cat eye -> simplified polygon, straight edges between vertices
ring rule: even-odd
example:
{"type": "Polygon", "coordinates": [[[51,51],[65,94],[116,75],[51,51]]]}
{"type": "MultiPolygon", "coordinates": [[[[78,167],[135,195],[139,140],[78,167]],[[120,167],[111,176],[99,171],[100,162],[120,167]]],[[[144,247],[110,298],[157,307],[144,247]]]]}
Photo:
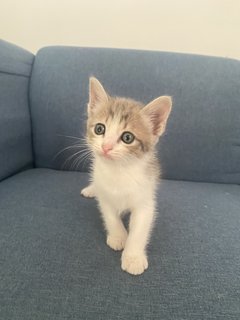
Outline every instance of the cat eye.
{"type": "Polygon", "coordinates": [[[133,134],[129,132],[124,132],[121,137],[122,141],[127,144],[131,144],[134,140],[135,138],[133,134]]]}
{"type": "Polygon", "coordinates": [[[105,132],[105,125],[100,123],[99,123],[95,125],[95,129],[94,130],[95,134],[99,135],[103,135],[105,132]]]}

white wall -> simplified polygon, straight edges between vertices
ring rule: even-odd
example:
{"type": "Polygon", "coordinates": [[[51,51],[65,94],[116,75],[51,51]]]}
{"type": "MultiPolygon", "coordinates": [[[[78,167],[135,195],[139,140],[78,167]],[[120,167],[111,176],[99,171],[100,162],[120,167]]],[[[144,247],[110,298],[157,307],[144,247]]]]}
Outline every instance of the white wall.
{"type": "Polygon", "coordinates": [[[226,56],[240,59],[240,0],[113,0],[0,0],[0,37],[35,52],[43,46],[59,44],[70,45],[130,48],[151,49],[167,51],[186,52],[220,56],[226,56]]]}

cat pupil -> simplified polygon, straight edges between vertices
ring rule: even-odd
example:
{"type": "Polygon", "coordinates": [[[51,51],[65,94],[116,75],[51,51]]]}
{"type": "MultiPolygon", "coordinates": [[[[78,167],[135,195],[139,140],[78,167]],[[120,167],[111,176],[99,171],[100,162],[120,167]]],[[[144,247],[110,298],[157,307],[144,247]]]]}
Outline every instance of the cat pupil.
{"type": "Polygon", "coordinates": [[[133,134],[129,132],[125,132],[123,133],[121,138],[123,142],[127,144],[131,144],[134,140],[135,138],[133,134]]]}
{"type": "Polygon", "coordinates": [[[105,126],[103,124],[100,123],[96,124],[96,125],[94,130],[97,135],[101,135],[105,133],[105,126]]]}

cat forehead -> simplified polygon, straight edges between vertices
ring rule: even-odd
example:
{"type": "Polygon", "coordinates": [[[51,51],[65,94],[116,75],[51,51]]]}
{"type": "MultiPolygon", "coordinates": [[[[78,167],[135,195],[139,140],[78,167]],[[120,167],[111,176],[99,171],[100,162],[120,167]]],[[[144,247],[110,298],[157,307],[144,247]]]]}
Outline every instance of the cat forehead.
{"type": "Polygon", "coordinates": [[[115,121],[119,123],[119,124],[124,123],[130,122],[134,120],[140,116],[140,111],[143,106],[142,104],[136,101],[130,99],[122,98],[111,98],[108,103],[107,105],[103,105],[99,111],[98,117],[99,115],[107,121],[115,121]]]}

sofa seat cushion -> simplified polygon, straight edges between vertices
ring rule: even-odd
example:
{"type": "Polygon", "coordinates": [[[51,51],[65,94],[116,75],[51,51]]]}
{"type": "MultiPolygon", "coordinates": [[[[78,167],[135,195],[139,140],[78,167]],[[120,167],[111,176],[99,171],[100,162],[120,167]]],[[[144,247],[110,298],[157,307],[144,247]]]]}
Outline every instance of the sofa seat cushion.
{"type": "Polygon", "coordinates": [[[149,248],[149,269],[141,276],[131,276],[120,269],[120,253],[113,252],[105,243],[105,237],[99,212],[95,200],[84,199],[79,194],[80,189],[87,184],[88,178],[87,173],[55,171],[48,169],[31,169],[3,181],[0,185],[0,281],[1,319],[52,319],[166,319],[240,319],[239,289],[240,285],[240,210],[240,186],[236,185],[201,183],[163,180],[160,186],[158,198],[159,214],[149,248]]]}

